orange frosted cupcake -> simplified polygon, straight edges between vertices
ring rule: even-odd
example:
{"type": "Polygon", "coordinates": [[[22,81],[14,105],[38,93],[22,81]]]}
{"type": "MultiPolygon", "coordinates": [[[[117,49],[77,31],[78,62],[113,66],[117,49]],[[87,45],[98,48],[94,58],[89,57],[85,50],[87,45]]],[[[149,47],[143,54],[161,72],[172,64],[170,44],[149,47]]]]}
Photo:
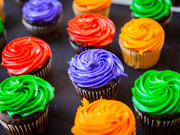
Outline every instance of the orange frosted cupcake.
{"type": "Polygon", "coordinates": [[[157,22],[149,18],[140,18],[138,19],[133,19],[125,24],[121,29],[121,32],[119,36],[119,44],[122,52],[123,58],[126,64],[136,69],[146,69],[151,67],[157,63],[159,59],[160,55],[164,42],[165,35],[162,26],[157,22]]]}
{"type": "Polygon", "coordinates": [[[5,22],[5,21],[4,8],[3,10],[4,6],[4,1],[2,0],[0,0],[0,17],[3,23],[5,22]]]}
{"type": "Polygon", "coordinates": [[[90,103],[84,98],[82,100],[83,106],[80,106],[77,111],[74,124],[75,124],[71,130],[74,135],[134,135],[136,134],[135,129],[135,118],[133,113],[129,107],[123,103],[119,101],[113,100],[100,99],[91,103],[90,103]]]}
{"type": "Polygon", "coordinates": [[[73,7],[74,14],[77,15],[83,14],[86,13],[97,13],[103,15],[107,17],[109,17],[109,13],[111,4],[112,4],[112,0],[74,0],[73,3],[72,7],[73,7]]]}

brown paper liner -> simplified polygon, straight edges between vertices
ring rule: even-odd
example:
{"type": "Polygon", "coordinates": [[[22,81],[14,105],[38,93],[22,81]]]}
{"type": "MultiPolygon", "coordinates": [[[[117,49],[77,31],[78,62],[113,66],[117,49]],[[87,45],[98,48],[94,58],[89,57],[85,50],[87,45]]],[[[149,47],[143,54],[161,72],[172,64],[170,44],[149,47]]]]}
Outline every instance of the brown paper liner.
{"type": "Polygon", "coordinates": [[[104,99],[114,99],[116,98],[118,93],[119,87],[120,77],[117,81],[116,79],[116,82],[111,85],[108,85],[108,86],[95,89],[90,89],[79,87],[72,81],[73,84],[75,88],[81,99],[82,100],[84,96],[89,102],[92,102],[101,98],[102,97],[104,99]]]}
{"type": "Polygon", "coordinates": [[[58,38],[60,33],[61,33],[61,20],[62,16],[61,14],[58,18],[56,23],[48,25],[35,25],[34,23],[34,25],[29,22],[23,18],[25,18],[23,15],[22,19],[22,22],[31,35],[37,37],[46,41],[50,41],[54,40],[58,38]]]}
{"type": "Polygon", "coordinates": [[[123,47],[123,44],[122,46],[119,39],[119,44],[121,49],[122,55],[124,60],[127,65],[132,67],[136,69],[145,69],[149,68],[153,66],[158,62],[162,48],[164,43],[156,50],[151,52],[151,51],[144,52],[143,54],[139,54],[138,52],[133,50],[134,49],[130,49],[123,47]]]}
{"type": "MultiPolygon", "coordinates": [[[[27,122],[22,124],[15,124],[7,123],[3,121],[0,118],[0,122],[5,129],[9,135],[37,135],[44,132],[45,129],[48,123],[48,110],[49,106],[48,104],[45,110],[39,118],[29,121],[28,120],[30,119],[27,119],[27,122]]],[[[25,119],[27,118],[25,117],[24,117],[25,119]]]]}
{"type": "Polygon", "coordinates": [[[74,1],[72,6],[75,16],[87,13],[95,13],[100,14],[106,17],[109,17],[110,7],[108,7],[100,11],[98,10],[100,9],[94,10],[90,10],[85,7],[79,7],[76,3],[75,5],[74,1]]]}
{"type": "Polygon", "coordinates": [[[99,47],[90,46],[80,45],[76,45],[74,41],[73,43],[73,41],[69,39],[69,41],[73,49],[76,54],[79,54],[84,51],[92,49],[104,49],[108,51],[109,51],[110,45],[109,44],[105,46],[99,47]]]}
{"type": "MultiPolygon", "coordinates": [[[[52,61],[52,57],[50,57],[46,64],[43,65],[42,68],[38,69],[36,69],[32,71],[29,73],[28,74],[36,76],[46,80],[46,81],[50,82],[51,78],[51,69],[52,61]]],[[[9,74],[11,76],[15,76],[13,74],[9,74]]]]}
{"type": "Polygon", "coordinates": [[[157,116],[148,114],[139,110],[135,107],[135,104],[134,106],[138,122],[142,129],[146,132],[150,134],[157,135],[164,135],[174,133],[180,126],[180,113],[172,115],[165,115],[159,116],[161,115],[157,116]]]}

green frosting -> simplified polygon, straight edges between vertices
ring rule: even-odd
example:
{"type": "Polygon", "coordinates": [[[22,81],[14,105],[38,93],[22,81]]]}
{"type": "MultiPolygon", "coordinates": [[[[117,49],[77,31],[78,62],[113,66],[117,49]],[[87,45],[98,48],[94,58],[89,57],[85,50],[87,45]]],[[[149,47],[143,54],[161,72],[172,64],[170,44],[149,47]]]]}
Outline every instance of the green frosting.
{"type": "Polygon", "coordinates": [[[23,117],[27,116],[35,112],[43,112],[45,109],[47,104],[48,104],[53,100],[54,96],[54,88],[46,81],[38,77],[31,75],[19,75],[21,76],[16,76],[10,77],[3,81],[0,85],[0,111],[7,111],[10,117],[14,115],[14,114],[18,114],[22,116],[23,117]]]}
{"type": "Polygon", "coordinates": [[[0,17],[0,34],[4,32],[4,26],[0,17]]]}
{"type": "Polygon", "coordinates": [[[135,85],[132,89],[133,96],[132,99],[135,106],[140,110],[144,112],[146,112],[152,115],[158,115],[167,114],[169,115],[180,112],[180,74],[176,72],[170,70],[160,71],[153,70],[149,70],[142,75],[135,81],[135,85]]]}
{"type": "Polygon", "coordinates": [[[133,0],[131,5],[130,8],[132,10],[133,14],[133,16],[139,18],[141,17],[146,18],[150,18],[156,20],[162,17],[166,16],[170,13],[170,9],[172,5],[171,0],[133,0]]]}

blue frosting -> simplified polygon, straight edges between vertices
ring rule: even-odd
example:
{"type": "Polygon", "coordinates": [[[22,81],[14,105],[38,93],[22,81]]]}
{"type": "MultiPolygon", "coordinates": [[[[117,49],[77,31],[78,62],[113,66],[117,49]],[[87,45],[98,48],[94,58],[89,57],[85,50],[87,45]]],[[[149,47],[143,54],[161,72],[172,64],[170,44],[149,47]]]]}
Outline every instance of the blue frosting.
{"type": "Polygon", "coordinates": [[[57,21],[57,19],[61,13],[63,9],[62,8],[62,4],[57,0],[29,0],[29,1],[25,3],[22,9],[23,14],[26,18],[29,21],[33,23],[34,22],[51,22],[53,23],[57,21]]]}
{"type": "Polygon", "coordinates": [[[77,86],[92,89],[97,88],[108,85],[110,81],[114,80],[112,79],[117,79],[121,76],[128,76],[124,73],[124,69],[122,64],[118,57],[116,56],[112,53],[108,51],[101,49],[92,49],[82,52],[81,54],[77,55],[74,56],[69,63],[70,67],[69,66],[68,73],[70,78],[77,86]]]}

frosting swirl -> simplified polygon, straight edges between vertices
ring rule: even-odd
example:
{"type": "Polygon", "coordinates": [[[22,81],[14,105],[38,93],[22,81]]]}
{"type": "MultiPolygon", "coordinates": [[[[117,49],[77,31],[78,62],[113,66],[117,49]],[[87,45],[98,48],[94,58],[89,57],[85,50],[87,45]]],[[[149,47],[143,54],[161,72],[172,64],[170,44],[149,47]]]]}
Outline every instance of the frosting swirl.
{"type": "Polygon", "coordinates": [[[84,106],[80,106],[77,111],[75,119],[75,124],[71,130],[73,134],[78,135],[127,135],[131,135],[135,130],[135,118],[133,113],[128,106],[121,102],[114,100],[110,100],[100,99],[94,102],[89,104],[89,102],[84,98],[82,102],[84,106]]]}
{"type": "Polygon", "coordinates": [[[176,113],[180,113],[180,74],[176,72],[170,70],[160,71],[153,70],[149,70],[142,75],[136,80],[133,88],[132,89],[133,96],[132,99],[134,103],[135,106],[140,110],[144,112],[146,112],[153,115],[159,115],[166,114],[170,115],[176,113]]]}
{"type": "Polygon", "coordinates": [[[77,5],[81,7],[85,7],[90,10],[94,10],[99,9],[97,10],[102,10],[109,7],[111,5],[112,1],[113,0],[74,0],[73,2],[77,5]]]}
{"type": "Polygon", "coordinates": [[[84,14],[77,16],[73,19],[69,20],[68,25],[67,32],[68,30],[71,40],[76,41],[82,43],[82,45],[90,46],[99,47],[107,45],[112,42],[112,38],[114,37],[116,29],[114,23],[109,19],[99,14],[91,13],[86,13],[88,14],[84,14]]]}
{"type": "Polygon", "coordinates": [[[69,63],[70,68],[69,66],[68,73],[70,78],[74,83],[80,87],[83,87],[91,89],[98,88],[109,84],[113,79],[117,79],[121,76],[126,76],[125,72],[124,74],[124,69],[122,64],[118,57],[116,56],[112,53],[102,49],[92,49],[82,52],[81,54],[77,55],[74,56],[69,63]]]}
{"type": "Polygon", "coordinates": [[[4,26],[0,17],[0,33],[1,35],[4,31],[4,26]]]}
{"type": "Polygon", "coordinates": [[[0,85],[0,111],[7,111],[10,117],[14,115],[14,114],[18,114],[22,116],[23,117],[27,116],[35,112],[43,112],[45,109],[47,104],[48,104],[53,100],[54,96],[54,89],[49,83],[42,79],[38,77],[31,75],[19,75],[21,76],[16,76],[10,77],[3,81],[0,85]]]}
{"type": "Polygon", "coordinates": [[[7,67],[6,68],[8,73],[15,75],[20,75],[25,74],[30,72],[34,69],[36,68],[37,69],[41,68],[48,57],[51,57],[51,52],[50,48],[48,44],[42,40],[34,37],[21,37],[23,38],[19,38],[15,39],[8,44],[5,48],[2,53],[2,61],[1,66],[7,67]]]}
{"type": "Polygon", "coordinates": [[[164,31],[161,25],[155,21],[149,18],[140,18],[138,19],[133,19],[125,24],[121,29],[121,32],[119,36],[121,45],[122,45],[126,48],[132,49],[139,52],[139,54],[141,54],[146,51],[153,51],[158,49],[164,42],[164,40],[165,36],[164,31]]]}
{"type": "Polygon", "coordinates": [[[170,9],[172,5],[171,0],[133,0],[131,5],[130,8],[132,10],[133,16],[139,18],[141,17],[146,18],[150,18],[156,20],[162,17],[166,16],[170,13],[170,9]]]}
{"type": "Polygon", "coordinates": [[[22,9],[23,14],[27,20],[31,22],[31,23],[36,22],[40,23],[45,22],[51,22],[53,23],[57,21],[57,19],[61,13],[62,11],[62,4],[57,0],[29,0],[29,1],[25,3],[22,9]]]}

